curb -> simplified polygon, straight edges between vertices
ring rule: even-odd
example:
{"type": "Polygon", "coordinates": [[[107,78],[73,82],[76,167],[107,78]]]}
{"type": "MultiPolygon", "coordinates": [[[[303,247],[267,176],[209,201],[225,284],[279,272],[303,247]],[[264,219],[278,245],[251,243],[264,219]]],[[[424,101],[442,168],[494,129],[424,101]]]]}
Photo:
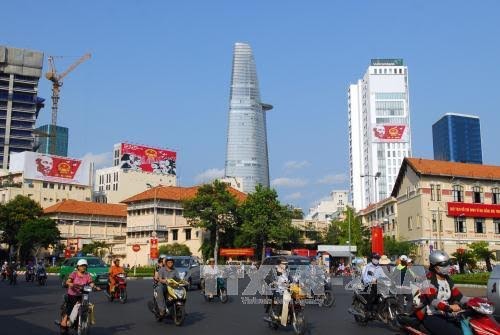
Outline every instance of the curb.
{"type": "Polygon", "coordinates": [[[154,278],[152,277],[127,277],[127,280],[151,280],[154,278]]]}
{"type": "Polygon", "coordinates": [[[464,284],[456,283],[458,284],[454,284],[459,287],[470,288],[482,288],[486,289],[487,287],[487,285],[468,284],[464,284]]]}

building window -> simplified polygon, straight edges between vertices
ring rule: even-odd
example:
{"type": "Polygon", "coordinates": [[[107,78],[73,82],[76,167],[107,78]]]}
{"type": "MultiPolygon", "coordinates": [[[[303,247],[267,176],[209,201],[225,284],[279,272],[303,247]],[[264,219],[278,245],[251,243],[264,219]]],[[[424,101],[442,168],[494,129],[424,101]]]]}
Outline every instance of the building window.
{"type": "Polygon", "coordinates": [[[178,239],[178,229],[173,229],[172,232],[172,239],[173,241],[177,241],[178,239]]]}
{"type": "Polygon", "coordinates": [[[492,191],[492,204],[500,204],[500,188],[493,188],[492,191]]]}
{"type": "Polygon", "coordinates": [[[484,225],[485,223],[483,218],[475,218],[475,232],[478,233],[484,234],[485,232],[484,225]]]}
{"type": "Polygon", "coordinates": [[[437,216],[434,212],[434,214],[432,214],[432,231],[435,232],[437,231],[437,216]]]}
{"type": "Polygon", "coordinates": [[[455,217],[455,233],[466,233],[466,222],[464,217],[455,217]]]}
{"type": "Polygon", "coordinates": [[[48,183],[47,182],[43,182],[42,187],[44,188],[48,188],[48,183]]]}
{"type": "Polygon", "coordinates": [[[500,219],[494,219],[493,222],[494,227],[495,231],[495,234],[500,234],[500,219]]]}
{"type": "Polygon", "coordinates": [[[439,231],[442,232],[443,232],[443,220],[442,215],[440,212],[438,216],[439,224],[439,231]]]}
{"type": "Polygon", "coordinates": [[[435,201],[436,199],[436,192],[435,185],[433,184],[430,185],[431,189],[431,201],[435,201]]]}
{"type": "Polygon", "coordinates": [[[191,229],[186,229],[185,232],[185,239],[187,240],[191,240],[191,229]]]}
{"type": "Polygon", "coordinates": [[[464,190],[463,186],[459,185],[454,185],[453,188],[453,192],[454,202],[463,202],[464,200],[464,190]]]}
{"type": "Polygon", "coordinates": [[[436,186],[436,199],[437,201],[441,201],[441,185],[439,184],[437,185],[436,186]]]}
{"type": "Polygon", "coordinates": [[[473,189],[473,203],[483,203],[483,192],[482,187],[478,186],[474,186],[473,189]]]}
{"type": "Polygon", "coordinates": [[[413,222],[412,217],[408,217],[408,230],[412,230],[413,228],[413,222]]]}
{"type": "Polygon", "coordinates": [[[50,189],[54,189],[54,183],[50,183],[49,186],[50,189]]]}

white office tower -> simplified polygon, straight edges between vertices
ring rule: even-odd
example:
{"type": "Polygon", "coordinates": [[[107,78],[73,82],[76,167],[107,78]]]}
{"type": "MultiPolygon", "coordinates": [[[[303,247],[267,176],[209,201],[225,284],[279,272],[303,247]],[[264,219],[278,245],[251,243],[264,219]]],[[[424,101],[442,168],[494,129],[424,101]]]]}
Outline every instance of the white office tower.
{"type": "Polygon", "coordinates": [[[365,208],[370,204],[384,199],[391,194],[403,157],[411,157],[411,137],[408,80],[408,70],[401,59],[372,59],[369,67],[363,78],[356,83],[350,85],[348,101],[349,107],[350,183],[353,205],[358,210],[365,208]]]}

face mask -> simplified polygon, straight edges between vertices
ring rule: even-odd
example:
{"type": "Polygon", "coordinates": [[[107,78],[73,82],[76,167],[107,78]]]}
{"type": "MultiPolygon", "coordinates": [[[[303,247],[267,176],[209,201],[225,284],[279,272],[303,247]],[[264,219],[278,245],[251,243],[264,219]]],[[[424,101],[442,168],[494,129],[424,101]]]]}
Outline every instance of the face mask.
{"type": "Polygon", "coordinates": [[[377,259],[372,259],[372,263],[375,265],[378,265],[379,264],[379,260],[377,259]]]}
{"type": "Polygon", "coordinates": [[[436,272],[441,275],[445,276],[449,275],[450,271],[450,266],[443,266],[445,267],[440,266],[436,266],[436,272]]]}

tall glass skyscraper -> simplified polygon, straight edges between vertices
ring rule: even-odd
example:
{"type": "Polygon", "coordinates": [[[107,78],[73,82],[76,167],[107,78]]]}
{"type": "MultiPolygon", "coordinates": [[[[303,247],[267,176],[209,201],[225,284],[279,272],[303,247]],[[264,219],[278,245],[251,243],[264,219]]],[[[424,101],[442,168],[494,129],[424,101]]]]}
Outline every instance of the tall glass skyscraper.
{"type": "Polygon", "coordinates": [[[255,186],[259,184],[269,188],[269,172],[267,138],[266,121],[266,111],[271,110],[272,106],[261,102],[255,63],[251,47],[244,43],[236,43],[234,47],[230,96],[230,101],[225,170],[225,177],[241,179],[242,185],[242,190],[248,193],[255,190],[255,186]]]}
{"type": "Polygon", "coordinates": [[[451,113],[447,113],[432,126],[434,158],[436,160],[452,161],[457,162],[482,164],[482,153],[480,127],[480,119],[476,116],[451,113]]]}

